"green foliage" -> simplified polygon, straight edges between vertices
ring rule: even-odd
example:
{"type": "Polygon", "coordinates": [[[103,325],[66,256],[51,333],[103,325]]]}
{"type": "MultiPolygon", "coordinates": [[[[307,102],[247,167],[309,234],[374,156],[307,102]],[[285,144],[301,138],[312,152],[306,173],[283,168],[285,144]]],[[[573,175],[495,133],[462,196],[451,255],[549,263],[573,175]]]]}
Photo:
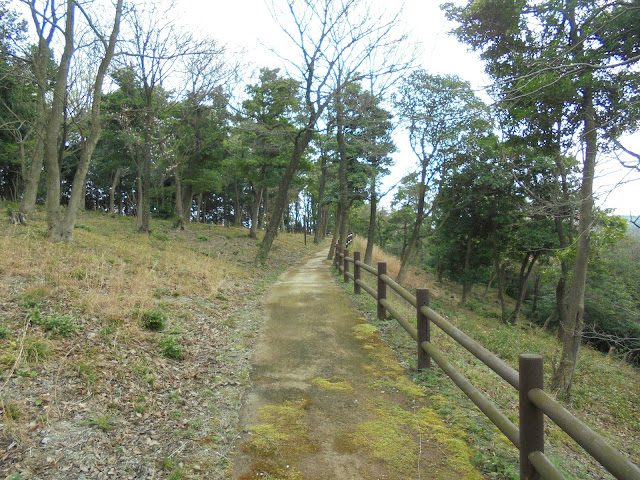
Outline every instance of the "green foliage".
{"type": "Polygon", "coordinates": [[[0,339],[4,339],[8,337],[10,333],[10,330],[3,325],[0,325],[0,339]]]}
{"type": "Polygon", "coordinates": [[[26,307],[29,308],[39,307],[48,297],[48,290],[43,286],[35,286],[30,288],[23,293],[18,297],[21,304],[26,307]]]}
{"type": "Polygon", "coordinates": [[[51,346],[44,340],[30,335],[25,339],[24,352],[26,360],[30,363],[36,363],[40,361],[44,360],[50,356],[51,352],[51,346]]]}
{"type": "Polygon", "coordinates": [[[184,471],[181,469],[174,469],[167,478],[169,479],[167,480],[180,480],[184,479],[186,475],[184,471]]]}
{"type": "Polygon", "coordinates": [[[114,424],[116,420],[107,415],[97,415],[99,416],[93,417],[86,421],[81,423],[83,425],[94,426],[104,431],[110,431],[114,429],[113,423],[114,424]]]}
{"type": "Polygon", "coordinates": [[[160,340],[162,354],[164,357],[176,360],[181,360],[183,357],[183,349],[176,335],[166,335],[160,340]]]}
{"type": "Polygon", "coordinates": [[[17,404],[13,403],[7,403],[3,401],[2,403],[3,407],[3,414],[7,419],[12,420],[17,420],[21,417],[21,412],[20,408],[17,404]]]}
{"type": "Polygon", "coordinates": [[[24,480],[19,473],[15,473],[7,477],[6,478],[5,480],[24,480]]]}
{"type": "Polygon", "coordinates": [[[139,315],[141,324],[142,327],[153,331],[162,331],[166,326],[166,314],[160,310],[154,309],[156,310],[147,310],[139,312],[134,312],[134,315],[139,315]]]}
{"type": "Polygon", "coordinates": [[[79,328],[76,324],[72,316],[68,314],[60,314],[54,313],[43,317],[39,310],[33,310],[29,315],[30,321],[35,324],[40,325],[54,336],[69,337],[75,334],[79,328]]]}

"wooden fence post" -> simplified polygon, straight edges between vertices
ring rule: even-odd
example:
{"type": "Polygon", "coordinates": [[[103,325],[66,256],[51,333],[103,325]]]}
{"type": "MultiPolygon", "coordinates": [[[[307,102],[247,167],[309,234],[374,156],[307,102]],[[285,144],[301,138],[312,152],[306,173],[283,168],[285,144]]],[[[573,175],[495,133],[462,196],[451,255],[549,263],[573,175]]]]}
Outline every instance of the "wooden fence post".
{"type": "Polygon", "coordinates": [[[386,262],[378,262],[377,295],[378,298],[377,303],[377,315],[378,319],[382,320],[386,320],[386,309],[381,305],[381,300],[386,300],[387,287],[386,283],[382,280],[381,276],[387,273],[387,266],[386,262]]]}
{"type": "Polygon", "coordinates": [[[335,244],[335,248],[334,252],[335,252],[333,263],[334,266],[338,266],[339,250],[339,246],[335,244]]]}
{"type": "Polygon", "coordinates": [[[361,273],[360,275],[360,266],[356,264],[361,260],[361,252],[355,252],[353,253],[354,263],[354,294],[361,294],[361,288],[357,281],[360,280],[361,273]]]}
{"type": "Polygon", "coordinates": [[[431,367],[430,356],[422,349],[421,344],[425,341],[430,342],[430,320],[420,310],[422,306],[429,306],[430,302],[430,293],[429,289],[416,289],[417,322],[417,326],[418,338],[417,342],[418,348],[418,370],[427,369],[431,367]]]}
{"type": "Polygon", "coordinates": [[[529,459],[529,455],[535,451],[544,452],[544,413],[528,399],[528,392],[535,388],[543,389],[543,356],[535,354],[520,354],[519,359],[519,409],[520,455],[520,480],[530,480],[539,477],[529,459]]]}
{"type": "Polygon", "coordinates": [[[349,281],[349,276],[348,278],[349,268],[349,263],[347,259],[350,250],[346,249],[344,250],[343,265],[343,275],[344,273],[343,280],[346,283],[350,282],[349,281]]]}

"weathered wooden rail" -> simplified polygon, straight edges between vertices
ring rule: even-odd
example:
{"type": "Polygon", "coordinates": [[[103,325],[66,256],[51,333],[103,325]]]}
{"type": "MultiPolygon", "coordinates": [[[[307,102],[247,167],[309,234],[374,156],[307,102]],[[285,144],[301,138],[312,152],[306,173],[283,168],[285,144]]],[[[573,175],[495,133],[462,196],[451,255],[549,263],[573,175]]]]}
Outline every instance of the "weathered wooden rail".
{"type": "Polygon", "coordinates": [[[341,251],[337,246],[334,262],[345,282],[354,281],[354,294],[360,294],[363,290],[377,301],[377,317],[382,320],[391,315],[418,344],[418,369],[430,368],[432,359],[511,442],[520,452],[520,479],[565,480],[563,476],[544,453],[544,416],[547,416],[618,480],[640,480],[640,469],[620,452],[613,447],[543,390],[543,357],[536,354],[520,354],[518,371],[513,368],[435,312],[429,308],[430,296],[428,289],[417,289],[415,296],[409,292],[387,275],[387,264],[379,261],[376,268],[362,262],[360,252],[354,252],[351,258],[348,250],[341,251]],[[432,322],[519,392],[519,427],[514,425],[491,401],[449,363],[445,357],[432,345],[430,331],[432,322]],[[416,326],[401,314],[387,299],[387,286],[416,309],[416,326]],[[363,271],[375,276],[377,280],[377,289],[372,288],[362,280],[363,271]],[[353,264],[353,274],[349,266],[353,264]]]}

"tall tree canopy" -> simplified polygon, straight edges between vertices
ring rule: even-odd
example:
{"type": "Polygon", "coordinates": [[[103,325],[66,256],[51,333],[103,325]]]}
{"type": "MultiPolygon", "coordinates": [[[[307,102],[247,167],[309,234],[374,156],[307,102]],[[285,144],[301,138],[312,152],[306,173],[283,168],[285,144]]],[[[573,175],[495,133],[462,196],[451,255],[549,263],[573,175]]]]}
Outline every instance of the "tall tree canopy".
{"type": "Polygon", "coordinates": [[[598,150],[609,148],[610,142],[626,132],[635,131],[640,120],[639,102],[640,78],[638,74],[640,39],[637,28],[640,18],[637,2],[622,0],[596,2],[588,0],[559,1],[555,0],[531,1],[482,0],[468,2],[464,5],[444,4],[447,16],[459,25],[454,31],[457,36],[480,52],[487,65],[486,70],[496,81],[496,95],[516,126],[529,133],[538,133],[541,144],[554,147],[580,149],[584,152],[577,238],[577,249],[568,301],[567,315],[561,319],[563,353],[553,380],[553,387],[569,395],[584,323],[584,300],[593,206],[593,181],[598,150]]]}

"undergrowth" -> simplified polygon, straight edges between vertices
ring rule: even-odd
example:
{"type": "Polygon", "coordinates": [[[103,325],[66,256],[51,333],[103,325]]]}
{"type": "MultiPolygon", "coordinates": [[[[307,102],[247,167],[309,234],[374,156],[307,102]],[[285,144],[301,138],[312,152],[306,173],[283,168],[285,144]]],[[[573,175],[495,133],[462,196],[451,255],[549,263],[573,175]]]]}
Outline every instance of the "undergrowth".
{"type": "MultiPolygon", "coordinates": [[[[445,422],[464,431],[468,442],[476,451],[472,463],[488,478],[515,480],[519,478],[518,451],[435,364],[429,371],[416,371],[416,344],[398,323],[392,320],[381,321],[376,318],[376,304],[368,294],[354,295],[352,283],[344,284],[341,276],[335,276],[371,323],[379,329],[383,338],[395,350],[399,360],[416,380],[426,386],[435,409],[445,422]]],[[[585,346],[581,349],[570,403],[564,406],[638,465],[640,461],[640,376],[638,369],[618,359],[613,358],[585,346]]],[[[414,271],[407,276],[405,287],[412,291],[417,287],[431,289],[431,307],[459,328],[512,366],[517,369],[519,353],[538,353],[543,355],[545,364],[545,385],[549,385],[554,361],[561,350],[553,332],[543,331],[524,318],[512,327],[500,322],[500,306],[492,290],[486,297],[477,292],[464,307],[459,304],[461,287],[452,283],[439,284],[431,273],[414,271]]],[[[501,409],[513,423],[518,424],[518,395],[516,391],[434,325],[432,329],[432,342],[456,368],[501,409]]],[[[614,478],[552,422],[546,418],[545,431],[545,452],[567,479],[606,479],[614,478]]],[[[415,310],[388,287],[388,299],[405,317],[415,322],[415,310]]],[[[378,261],[386,261],[389,275],[395,278],[400,264],[397,258],[378,250],[374,252],[373,266],[378,261]]],[[[375,289],[375,278],[363,271],[363,280],[375,289]]],[[[352,251],[364,251],[364,244],[357,238],[352,251]]]]}

